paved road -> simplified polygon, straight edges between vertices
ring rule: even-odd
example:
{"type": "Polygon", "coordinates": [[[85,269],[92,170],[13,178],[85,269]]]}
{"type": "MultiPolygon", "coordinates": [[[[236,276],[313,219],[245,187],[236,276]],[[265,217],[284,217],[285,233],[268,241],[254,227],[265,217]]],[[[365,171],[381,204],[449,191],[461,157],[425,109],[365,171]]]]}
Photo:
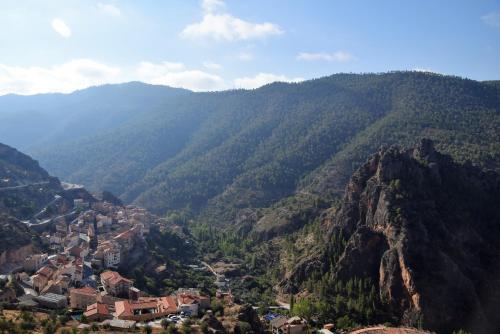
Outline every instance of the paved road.
{"type": "Polygon", "coordinates": [[[7,187],[0,187],[0,191],[9,190],[21,189],[24,188],[32,186],[45,185],[51,183],[48,181],[43,181],[45,182],[41,182],[24,185],[15,186],[7,187]]]}
{"type": "Polygon", "coordinates": [[[39,212],[32,217],[33,218],[37,219],[38,217],[39,216],[45,212],[47,208],[48,207],[57,201],[62,197],[58,195],[55,195],[53,200],[44,206],[44,208],[39,212]]]}

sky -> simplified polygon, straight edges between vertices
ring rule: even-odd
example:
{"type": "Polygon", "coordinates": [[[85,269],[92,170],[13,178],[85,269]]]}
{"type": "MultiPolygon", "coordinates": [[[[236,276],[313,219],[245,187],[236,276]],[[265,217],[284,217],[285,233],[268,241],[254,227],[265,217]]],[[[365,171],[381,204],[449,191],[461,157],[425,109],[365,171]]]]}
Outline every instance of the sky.
{"type": "Polygon", "coordinates": [[[210,91],[241,88],[252,89],[274,81],[295,82],[342,72],[366,73],[399,70],[422,70],[483,80],[500,79],[500,0],[239,0],[0,0],[0,95],[11,93],[30,94],[53,92],[69,92],[94,85],[135,81],[181,87],[197,91],[210,91]]]}

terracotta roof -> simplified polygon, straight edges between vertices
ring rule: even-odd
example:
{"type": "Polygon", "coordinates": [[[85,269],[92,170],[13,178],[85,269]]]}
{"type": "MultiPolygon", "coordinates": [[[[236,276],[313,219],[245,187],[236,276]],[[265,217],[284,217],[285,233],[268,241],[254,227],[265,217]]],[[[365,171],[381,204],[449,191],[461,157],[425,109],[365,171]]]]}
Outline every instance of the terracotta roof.
{"type": "Polygon", "coordinates": [[[88,306],[86,312],[84,313],[86,317],[97,314],[102,315],[109,315],[109,311],[107,305],[102,303],[95,303],[88,306]]]}
{"type": "Polygon", "coordinates": [[[195,293],[183,292],[182,292],[177,295],[178,303],[181,304],[193,304],[198,303],[203,300],[207,300],[210,299],[206,296],[203,296],[195,293]]]}
{"type": "Polygon", "coordinates": [[[132,315],[132,311],[131,310],[129,301],[123,300],[125,301],[116,301],[115,304],[116,317],[124,316],[128,316],[132,315]]]}
{"type": "Polygon", "coordinates": [[[130,285],[133,281],[123,277],[117,272],[113,271],[108,271],[101,273],[100,278],[110,284],[111,284],[115,285],[123,281],[123,282],[130,283],[130,285]]]}
{"type": "Polygon", "coordinates": [[[37,274],[45,276],[45,277],[49,277],[53,272],[53,270],[47,266],[45,266],[41,268],[37,271],[37,274]]]}
{"type": "Polygon", "coordinates": [[[172,296],[166,296],[164,297],[160,297],[160,308],[163,309],[164,312],[171,313],[175,312],[177,309],[177,303],[174,297],[172,296]]]}
{"type": "Polygon", "coordinates": [[[170,296],[164,297],[142,297],[136,301],[131,301],[127,300],[115,302],[115,308],[117,317],[124,316],[130,316],[134,314],[133,310],[145,309],[149,309],[154,308],[160,313],[172,313],[177,311],[177,306],[174,297],[170,296]]]}
{"type": "Polygon", "coordinates": [[[96,295],[97,293],[98,292],[94,289],[88,286],[81,288],[75,288],[70,290],[70,293],[75,292],[79,294],[90,295],[96,295]]]}
{"type": "Polygon", "coordinates": [[[84,250],[81,247],[75,246],[73,247],[72,247],[68,250],[70,254],[75,255],[80,255],[80,253],[84,250]]]}

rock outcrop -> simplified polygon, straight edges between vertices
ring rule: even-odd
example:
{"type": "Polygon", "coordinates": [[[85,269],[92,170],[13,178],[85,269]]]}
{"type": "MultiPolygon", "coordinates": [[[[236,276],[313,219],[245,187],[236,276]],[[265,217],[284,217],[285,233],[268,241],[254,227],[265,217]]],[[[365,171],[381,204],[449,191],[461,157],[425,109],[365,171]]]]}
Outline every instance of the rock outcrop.
{"type": "MultiPolygon", "coordinates": [[[[469,164],[461,165],[454,163],[451,158],[435,151],[431,140],[422,140],[418,147],[405,151],[396,147],[382,148],[354,173],[347,186],[340,210],[327,222],[329,236],[327,242],[331,242],[332,236],[341,232],[347,242],[340,257],[329,271],[333,273],[336,280],[346,280],[353,277],[368,278],[378,283],[378,290],[381,304],[385,311],[402,324],[414,325],[416,320],[425,327],[443,334],[462,328],[479,333],[500,333],[500,318],[497,311],[500,307],[500,215],[498,211],[500,200],[500,176],[494,172],[481,170],[469,164]]],[[[324,253],[310,261],[317,264],[318,260],[329,262],[324,253]]],[[[304,277],[304,268],[309,263],[304,263],[294,271],[304,277]]],[[[298,282],[297,277],[292,277],[287,281],[298,282]]]]}
{"type": "Polygon", "coordinates": [[[0,188],[5,187],[9,187],[20,186],[28,184],[45,182],[50,180],[51,178],[45,170],[39,166],[38,162],[26,155],[9,146],[0,143],[0,188]]]}

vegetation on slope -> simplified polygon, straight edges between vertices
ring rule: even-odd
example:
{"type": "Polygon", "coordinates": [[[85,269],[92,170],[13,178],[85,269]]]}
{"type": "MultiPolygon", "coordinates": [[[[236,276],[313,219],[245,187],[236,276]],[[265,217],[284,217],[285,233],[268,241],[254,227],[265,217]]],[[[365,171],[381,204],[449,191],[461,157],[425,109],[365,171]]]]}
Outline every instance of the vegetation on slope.
{"type": "MultiPolygon", "coordinates": [[[[33,152],[50,171],[66,179],[117,193],[126,201],[134,202],[160,213],[176,210],[185,211],[207,223],[236,223],[243,209],[267,207],[288,196],[296,194],[315,194],[322,198],[334,197],[342,189],[350,174],[372,151],[382,144],[400,143],[409,146],[425,136],[435,140],[438,148],[460,161],[468,159],[487,167],[498,169],[500,146],[499,133],[499,92],[494,84],[428,73],[396,72],[384,74],[340,74],[296,84],[275,83],[252,91],[232,91],[216,93],[190,93],[167,100],[114,130],[92,138],[82,139],[59,146],[50,146],[33,152]]],[[[257,219],[262,214],[255,210],[257,219]]]]}

